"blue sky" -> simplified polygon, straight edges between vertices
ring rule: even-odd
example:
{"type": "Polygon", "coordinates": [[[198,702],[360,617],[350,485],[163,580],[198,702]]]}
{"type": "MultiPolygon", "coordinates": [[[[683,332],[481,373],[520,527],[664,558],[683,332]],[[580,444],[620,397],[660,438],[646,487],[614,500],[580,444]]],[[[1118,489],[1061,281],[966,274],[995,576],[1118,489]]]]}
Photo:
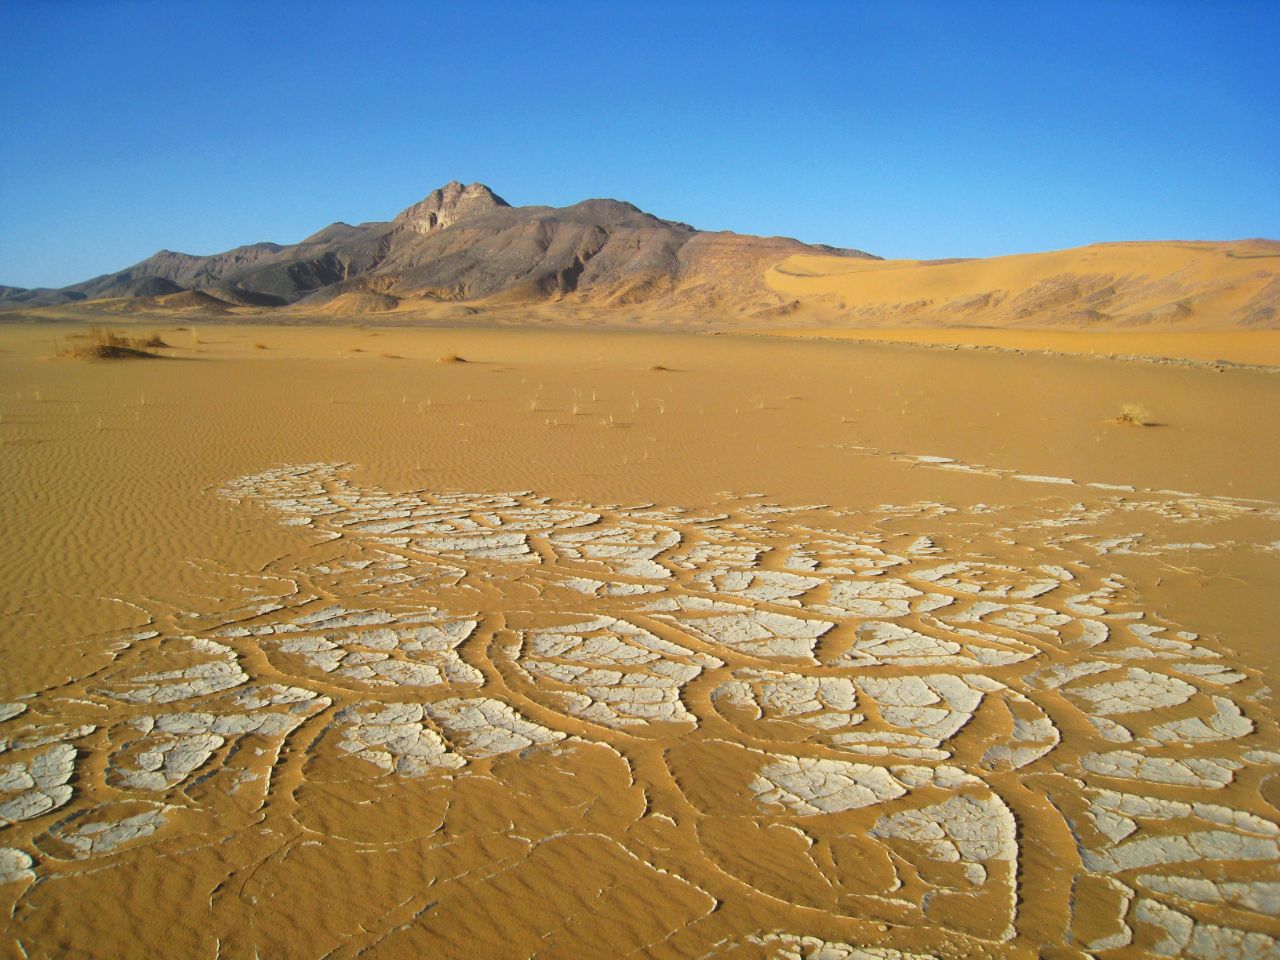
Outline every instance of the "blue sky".
{"type": "Polygon", "coordinates": [[[257,240],[295,241],[334,220],[386,219],[449,179],[485,182],[512,203],[568,204],[594,195],[624,198],[656,214],[705,228],[788,235],[899,257],[985,256],[1123,239],[1280,237],[1280,2],[847,3],[380,3],[28,3],[0,2],[0,283],[59,286],[128,265],[162,248],[205,254],[257,240]]]}

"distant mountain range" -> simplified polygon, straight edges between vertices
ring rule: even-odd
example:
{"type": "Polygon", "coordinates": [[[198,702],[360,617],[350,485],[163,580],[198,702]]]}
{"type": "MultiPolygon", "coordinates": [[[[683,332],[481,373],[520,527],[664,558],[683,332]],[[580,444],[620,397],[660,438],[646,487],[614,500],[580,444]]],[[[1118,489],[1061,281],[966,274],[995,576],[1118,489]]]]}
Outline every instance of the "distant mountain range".
{"type": "Polygon", "coordinates": [[[701,231],[683,223],[663,220],[622,201],[596,198],[561,208],[538,206],[513,207],[483,184],[450,182],[387,222],[335,223],[295,244],[256,243],[205,257],[163,250],[133,266],[59,289],[0,288],[0,306],[47,306],[125,298],[184,308],[287,307],[338,313],[345,304],[358,312],[393,308],[403,301],[547,302],[571,298],[606,306],[666,300],[714,308],[728,296],[736,301],[766,293],[761,279],[768,266],[796,253],[869,257],[860,251],[805,244],[795,240],[701,231]]]}
{"type": "Polygon", "coordinates": [[[779,238],[706,231],[649,214],[624,201],[596,198],[565,207],[512,206],[483,184],[450,182],[386,222],[334,223],[296,244],[256,243],[205,257],[163,250],[131,267],[59,289],[0,288],[0,318],[74,320],[116,315],[338,320],[371,314],[388,321],[491,319],[501,321],[626,322],[853,328],[962,326],[1211,330],[1280,327],[1280,244],[1270,240],[1101,243],[1062,251],[965,260],[883,260],[868,253],[779,238]]]}

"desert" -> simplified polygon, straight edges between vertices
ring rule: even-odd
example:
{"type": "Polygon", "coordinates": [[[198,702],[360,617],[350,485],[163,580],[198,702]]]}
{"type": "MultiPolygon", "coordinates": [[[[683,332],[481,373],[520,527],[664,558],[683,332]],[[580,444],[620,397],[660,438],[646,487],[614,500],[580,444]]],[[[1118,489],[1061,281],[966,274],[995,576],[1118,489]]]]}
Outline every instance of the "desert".
{"type": "Polygon", "coordinates": [[[0,96],[15,134],[0,163],[0,956],[34,960],[152,958],[667,960],[1258,960],[1280,957],[1280,660],[1280,261],[1268,77],[1274,10],[987,5],[593,8],[285,5],[198,7],[198,30],[159,5],[10,8],[0,96]]]}
{"type": "Polygon", "coordinates": [[[1059,955],[1134,956],[1184,940],[1207,957],[1272,940],[1276,731],[1266,695],[1279,593],[1276,374],[1270,369],[753,336],[601,330],[208,324],[151,327],[168,346],[159,360],[56,360],[48,326],[4,325],[5,696],[8,936],[31,955],[283,954],[400,956],[434,949],[458,955],[1017,956],[1027,943],[1059,942],[1059,955]],[[1150,427],[1115,422],[1134,396],[1159,413],[1150,427]],[[504,922],[477,930],[477,902],[504,922]],[[200,924],[156,922],[198,909],[200,924]]]}

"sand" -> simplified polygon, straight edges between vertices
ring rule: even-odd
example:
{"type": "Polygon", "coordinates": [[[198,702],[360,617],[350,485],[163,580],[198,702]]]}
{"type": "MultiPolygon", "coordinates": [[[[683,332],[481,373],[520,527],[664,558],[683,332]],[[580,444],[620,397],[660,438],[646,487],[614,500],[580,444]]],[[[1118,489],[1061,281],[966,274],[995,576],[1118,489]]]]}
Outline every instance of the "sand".
{"type": "Polygon", "coordinates": [[[1108,331],[1102,332],[1007,329],[978,327],[931,327],[922,329],[905,328],[881,329],[874,328],[834,329],[790,328],[775,329],[763,328],[749,331],[762,335],[912,344],[953,349],[990,349],[1028,353],[1065,354],[1131,359],[1194,361],[1198,363],[1280,367],[1280,330],[1168,331],[1108,331]]]}
{"type": "Polygon", "coordinates": [[[1094,957],[1275,955],[1280,895],[1274,626],[1280,616],[1280,377],[1266,370],[818,340],[611,331],[160,326],[169,360],[91,363],[51,359],[59,327],[0,327],[0,592],[0,718],[0,894],[5,950],[18,956],[1094,957]],[[1115,424],[1124,403],[1147,407],[1154,426],[1115,424]]]}
{"type": "Polygon", "coordinates": [[[1147,242],[1105,243],[1049,252],[965,260],[868,260],[802,255],[791,256],[766,271],[765,285],[791,301],[796,315],[827,326],[900,328],[905,326],[1016,327],[1037,329],[1170,331],[1275,329],[1277,316],[1279,245],[1273,241],[1249,240],[1233,242],[1147,242]]]}

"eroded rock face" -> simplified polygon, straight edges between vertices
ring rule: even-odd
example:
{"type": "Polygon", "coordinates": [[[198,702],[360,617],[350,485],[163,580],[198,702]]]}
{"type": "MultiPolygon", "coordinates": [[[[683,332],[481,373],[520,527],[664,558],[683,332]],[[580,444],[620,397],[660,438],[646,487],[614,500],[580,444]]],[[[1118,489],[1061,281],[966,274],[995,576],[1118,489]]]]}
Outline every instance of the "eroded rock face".
{"type": "MultiPolygon", "coordinates": [[[[687,955],[920,960],[933,956],[1024,956],[1055,922],[1062,947],[1097,956],[1274,957],[1280,901],[1280,832],[1262,786],[1280,761],[1264,683],[1216,645],[1154,615],[1105,559],[1115,551],[1159,550],[1108,527],[1133,523],[1129,500],[1066,505],[1028,518],[930,503],[883,507],[866,518],[733,496],[709,510],[560,502],[528,493],[398,493],[352,485],[337,465],[303,463],[232,481],[224,493],[315,538],[316,557],[285,557],[266,570],[220,578],[226,598],[199,612],[157,609],[151,624],[105,642],[111,662],[87,678],[0,706],[0,894],[41,897],[41,876],[191,856],[214,835],[253,851],[255,830],[283,845],[271,871],[313,855],[297,834],[409,858],[445,896],[529,898],[522,872],[541,860],[589,903],[615,889],[586,862],[555,859],[578,842],[667,899],[632,948],[665,943],[687,955]],[[774,931],[700,927],[765,903],[797,921],[774,931]],[[1031,546],[1029,567],[991,561],[992,543],[1031,546]],[[798,932],[815,911],[848,935],[838,941],[798,932]]],[[[391,938],[419,928],[437,893],[382,905],[391,938]]],[[[1240,504],[1196,498],[1193,505],[1149,498],[1152,511],[1238,518],[1240,504]]],[[[536,923],[505,935],[588,951],[536,923]]],[[[438,224],[465,199],[456,191],[423,213],[438,224]]]]}
{"type": "Polygon", "coordinates": [[[421,201],[407,208],[396,217],[396,221],[411,226],[417,233],[426,234],[449,227],[460,220],[509,205],[483,184],[475,183],[466,186],[456,181],[452,181],[432,192],[421,201]]]}

